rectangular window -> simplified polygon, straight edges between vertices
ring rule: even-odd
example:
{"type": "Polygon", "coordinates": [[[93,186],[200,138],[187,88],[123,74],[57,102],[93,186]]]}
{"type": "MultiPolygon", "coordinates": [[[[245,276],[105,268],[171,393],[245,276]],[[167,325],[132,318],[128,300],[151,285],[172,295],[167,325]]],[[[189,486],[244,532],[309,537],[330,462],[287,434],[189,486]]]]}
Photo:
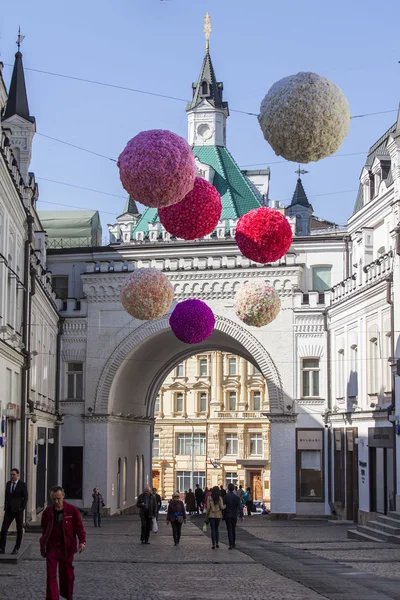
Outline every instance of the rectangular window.
{"type": "Polygon", "coordinates": [[[385,352],[386,356],[386,360],[384,362],[385,365],[384,370],[385,370],[384,375],[384,380],[385,384],[384,387],[386,392],[390,392],[392,389],[392,377],[391,366],[389,362],[389,358],[391,357],[391,334],[389,331],[384,337],[384,341],[386,345],[385,352]]]}
{"type": "Polygon", "coordinates": [[[317,266],[312,268],[312,287],[313,291],[318,291],[322,292],[331,288],[331,276],[332,266],[317,266]]]}
{"type": "Polygon", "coordinates": [[[177,365],[176,372],[176,376],[179,377],[183,377],[184,375],[184,363],[181,363],[177,365]]]}
{"type": "Polygon", "coordinates": [[[337,356],[337,375],[336,398],[338,399],[343,399],[344,397],[344,349],[339,349],[337,356]]]}
{"type": "Polygon", "coordinates": [[[250,455],[255,456],[262,456],[263,454],[263,445],[262,434],[260,433],[250,433],[250,455]]]}
{"type": "Polygon", "coordinates": [[[159,435],[155,435],[153,441],[153,458],[159,458],[160,454],[159,452],[160,448],[160,442],[159,435]]]}
{"type": "Polygon", "coordinates": [[[324,497],[323,470],[323,451],[324,429],[297,429],[297,501],[323,501],[324,497]]]}
{"type": "Polygon", "coordinates": [[[225,454],[228,455],[238,455],[238,439],[237,434],[227,434],[225,440],[225,454]]]}
{"type": "Polygon", "coordinates": [[[206,455],[206,435],[202,433],[194,433],[193,438],[191,433],[179,433],[177,440],[177,455],[191,456],[193,452],[196,455],[206,455]]]}
{"type": "Polygon", "coordinates": [[[52,275],[52,285],[53,289],[56,294],[60,299],[64,300],[68,299],[68,276],[56,275],[52,275]]]}
{"type": "Polygon", "coordinates": [[[232,376],[236,376],[237,374],[237,363],[236,358],[229,358],[229,375],[232,376]]]}
{"type": "Polygon", "coordinates": [[[160,411],[160,397],[158,393],[156,399],[155,403],[155,407],[154,409],[155,413],[159,413],[160,411]]]}
{"type": "Polygon", "coordinates": [[[199,412],[204,413],[208,412],[207,411],[207,407],[208,403],[207,393],[201,393],[200,396],[200,401],[199,412]]]}
{"type": "Polygon", "coordinates": [[[228,405],[229,410],[234,411],[236,410],[237,399],[237,395],[236,392],[229,392],[229,400],[228,405]]]}
{"type": "Polygon", "coordinates": [[[200,359],[199,363],[200,375],[201,376],[207,376],[208,374],[208,361],[205,357],[204,359],[200,359]]]}
{"type": "Polygon", "coordinates": [[[353,344],[350,349],[350,370],[348,386],[348,394],[349,398],[356,398],[358,395],[358,375],[357,368],[358,370],[357,353],[357,345],[353,344]]]}
{"type": "Polygon", "coordinates": [[[378,394],[378,363],[379,365],[378,338],[374,337],[370,339],[369,346],[369,363],[368,367],[369,381],[369,387],[368,394],[378,394]]]}
{"type": "Polygon", "coordinates": [[[254,411],[260,411],[261,409],[261,392],[257,391],[258,392],[253,392],[252,397],[253,395],[253,407],[252,407],[254,411]]]}
{"type": "Polygon", "coordinates": [[[68,499],[82,499],[83,466],[83,447],[77,446],[78,447],[63,446],[62,465],[62,486],[65,492],[65,497],[68,499]]]}
{"type": "Polygon", "coordinates": [[[235,486],[237,486],[238,480],[237,472],[226,472],[225,478],[226,486],[227,488],[228,486],[228,485],[232,483],[235,486]]]}
{"type": "Polygon", "coordinates": [[[302,397],[319,397],[319,359],[302,359],[302,397]]]}
{"type": "Polygon", "coordinates": [[[72,400],[83,400],[83,362],[71,362],[67,364],[67,399],[72,400]]]}
{"type": "Polygon", "coordinates": [[[260,375],[261,373],[261,372],[258,368],[257,366],[253,365],[253,375],[260,375]]]}
{"type": "MultiPolygon", "coordinates": [[[[191,489],[192,483],[191,471],[177,471],[176,478],[176,488],[179,492],[183,492],[188,491],[190,487],[191,489]]],[[[197,482],[201,488],[205,488],[205,471],[198,472],[194,471],[193,474],[193,487],[195,489],[197,482]]]]}
{"type": "Polygon", "coordinates": [[[177,393],[175,397],[175,412],[180,413],[178,412],[183,412],[183,393],[177,393]]]}

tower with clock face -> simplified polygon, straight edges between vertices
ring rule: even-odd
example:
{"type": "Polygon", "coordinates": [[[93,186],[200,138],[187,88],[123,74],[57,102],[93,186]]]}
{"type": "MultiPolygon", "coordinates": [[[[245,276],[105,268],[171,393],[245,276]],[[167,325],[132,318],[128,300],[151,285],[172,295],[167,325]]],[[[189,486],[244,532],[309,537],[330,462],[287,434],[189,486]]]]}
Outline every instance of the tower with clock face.
{"type": "Polygon", "coordinates": [[[197,82],[192,84],[192,91],[193,95],[192,100],[187,106],[186,110],[188,117],[188,141],[191,146],[226,146],[226,120],[229,115],[228,103],[223,100],[223,83],[217,81],[212,63],[210,54],[207,46],[206,54],[204,58],[199,78],[197,82]]]}

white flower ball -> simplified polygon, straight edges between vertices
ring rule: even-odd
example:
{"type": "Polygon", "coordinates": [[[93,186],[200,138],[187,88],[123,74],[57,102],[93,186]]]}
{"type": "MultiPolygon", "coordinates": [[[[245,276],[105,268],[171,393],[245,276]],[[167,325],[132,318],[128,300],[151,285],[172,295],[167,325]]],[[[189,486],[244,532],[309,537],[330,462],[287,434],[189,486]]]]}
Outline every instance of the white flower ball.
{"type": "Polygon", "coordinates": [[[276,154],[288,160],[302,164],[320,160],[336,152],[347,135],[350,122],[350,111],[348,101],[342,92],[334,83],[323,77],[311,72],[300,72],[300,73],[281,79],[272,86],[262,102],[258,119],[265,138],[272,147],[276,154]]]}
{"type": "Polygon", "coordinates": [[[258,327],[262,327],[273,321],[279,313],[281,304],[278,293],[274,288],[261,281],[248,281],[240,286],[236,294],[234,301],[234,311],[238,318],[248,325],[258,327]]]}

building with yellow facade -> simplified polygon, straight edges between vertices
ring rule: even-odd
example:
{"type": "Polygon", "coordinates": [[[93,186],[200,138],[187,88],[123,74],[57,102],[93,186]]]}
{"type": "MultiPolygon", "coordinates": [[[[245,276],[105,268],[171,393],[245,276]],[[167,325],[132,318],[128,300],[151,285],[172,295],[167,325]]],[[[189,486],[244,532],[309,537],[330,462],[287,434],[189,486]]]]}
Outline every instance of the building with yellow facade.
{"type": "Polygon", "coordinates": [[[269,412],[269,400],[264,378],[257,368],[241,357],[222,352],[209,352],[194,356],[178,365],[168,376],[160,389],[155,406],[155,424],[153,448],[153,486],[158,489],[163,498],[169,498],[176,489],[182,492],[199,484],[202,488],[221,484],[225,487],[230,483],[251,487],[255,500],[269,501],[270,462],[269,435],[269,420],[263,413],[269,412]]]}

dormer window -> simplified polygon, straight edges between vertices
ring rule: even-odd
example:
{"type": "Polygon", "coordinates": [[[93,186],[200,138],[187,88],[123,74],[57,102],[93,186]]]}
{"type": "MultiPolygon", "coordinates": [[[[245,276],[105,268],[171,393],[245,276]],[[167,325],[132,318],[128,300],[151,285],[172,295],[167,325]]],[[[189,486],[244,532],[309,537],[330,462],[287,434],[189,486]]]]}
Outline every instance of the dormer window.
{"type": "Polygon", "coordinates": [[[209,96],[209,85],[207,81],[203,81],[201,85],[201,96],[205,97],[209,96]]]}
{"type": "Polygon", "coordinates": [[[370,172],[369,175],[369,200],[372,200],[375,196],[375,178],[372,172],[370,172]]]}

